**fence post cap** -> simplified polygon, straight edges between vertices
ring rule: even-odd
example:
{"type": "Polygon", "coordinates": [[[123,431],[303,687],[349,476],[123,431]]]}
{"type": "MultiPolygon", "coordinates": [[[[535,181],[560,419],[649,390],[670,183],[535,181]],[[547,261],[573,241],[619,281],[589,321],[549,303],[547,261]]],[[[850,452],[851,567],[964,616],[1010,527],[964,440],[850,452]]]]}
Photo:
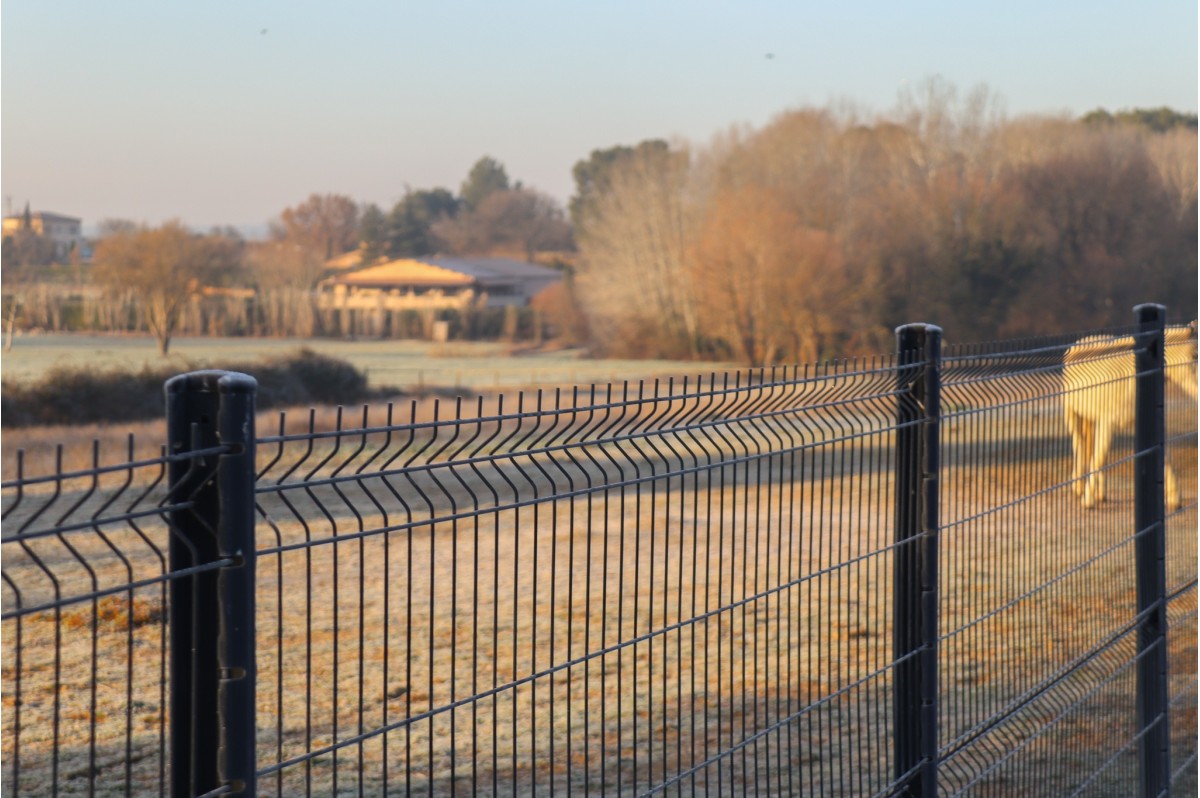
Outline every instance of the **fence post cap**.
{"type": "Polygon", "coordinates": [[[167,395],[189,393],[208,393],[219,392],[225,394],[238,394],[253,393],[257,387],[257,381],[251,376],[243,373],[214,369],[192,371],[172,377],[164,383],[164,389],[167,395]]]}
{"type": "Polygon", "coordinates": [[[252,376],[244,373],[227,371],[218,379],[218,388],[222,394],[252,394],[256,392],[257,386],[257,380],[252,376]]]}
{"type": "Polygon", "coordinates": [[[1150,321],[1165,318],[1166,312],[1166,306],[1156,303],[1144,303],[1134,306],[1133,310],[1137,318],[1141,321],[1150,321]]]}
{"type": "Polygon", "coordinates": [[[895,333],[899,334],[902,330],[918,330],[939,335],[943,333],[943,329],[940,326],[930,323],[915,322],[902,325],[895,328],[895,333]]]}

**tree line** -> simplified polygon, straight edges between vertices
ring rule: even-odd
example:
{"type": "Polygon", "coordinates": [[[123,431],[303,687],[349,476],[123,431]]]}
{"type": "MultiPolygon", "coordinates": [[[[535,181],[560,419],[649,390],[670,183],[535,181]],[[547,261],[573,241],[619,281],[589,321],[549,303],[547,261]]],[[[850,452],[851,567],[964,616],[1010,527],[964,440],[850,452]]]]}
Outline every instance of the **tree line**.
{"type": "MultiPolygon", "coordinates": [[[[307,337],[342,332],[343,324],[322,312],[313,289],[339,256],[350,256],[344,266],[367,265],[381,259],[437,254],[506,256],[531,260],[543,253],[569,253],[574,247],[570,225],[562,208],[548,195],[511,180],[501,162],[485,155],[471,169],[456,195],[447,189],[407,190],[387,213],[374,204],[360,204],[343,194],[315,194],[282,212],[271,224],[267,242],[249,242],[229,226],[198,234],[176,219],[155,227],[119,219],[101,222],[91,263],[47,269],[48,243],[24,231],[5,239],[4,271],[6,347],[11,347],[16,324],[60,330],[146,331],[154,335],[164,356],[176,332],[307,337]]],[[[455,326],[466,334],[525,329],[521,320],[498,316],[495,325],[472,317],[455,326]]],[[[422,317],[395,325],[404,334],[428,330],[433,320],[422,317]]]]}
{"type": "Polygon", "coordinates": [[[841,108],[808,108],[784,113],[762,128],[734,128],[705,145],[646,146],[593,155],[593,165],[605,164],[603,184],[581,203],[575,231],[580,250],[576,288],[596,343],[613,354],[729,358],[760,365],[889,350],[895,325],[913,321],[937,321],[955,341],[982,340],[1128,324],[1129,308],[1140,301],[1164,301],[1179,318],[1195,318],[1197,287],[1197,141],[1194,115],[1164,126],[1162,113],[1111,118],[1004,117],[986,89],[964,95],[933,81],[906,98],[892,115],[870,119],[841,108]]]}
{"type": "MultiPolygon", "coordinates": [[[[155,227],[115,221],[102,224],[92,264],[59,269],[58,282],[91,281],[95,291],[75,327],[149,330],[166,353],[174,331],[307,336],[327,333],[312,289],[336,258],[350,264],[433,254],[494,255],[557,262],[568,278],[542,309],[560,333],[605,355],[728,359],[764,365],[888,350],[894,325],[915,320],[935,320],[957,341],[1067,331],[1126,323],[1130,304],[1158,300],[1191,319],[1197,308],[1197,117],[1164,109],[1090,113],[1081,118],[1026,116],[1008,120],[983,88],[964,95],[934,80],[904,98],[892,112],[874,117],[840,107],[809,107],[783,113],[763,127],[735,127],[702,144],[656,140],[594,151],[574,166],[575,191],[565,210],[551,197],[511,179],[502,163],[486,156],[473,166],[456,193],[443,187],[405,191],[389,210],[339,194],[315,194],[280,213],[265,242],[246,242],[228,227],[198,234],[176,221],[155,227]]],[[[29,268],[42,251],[26,238],[4,241],[5,320],[9,330],[61,317],[53,297],[70,295],[70,289],[46,290],[44,269],[29,268]]]]}

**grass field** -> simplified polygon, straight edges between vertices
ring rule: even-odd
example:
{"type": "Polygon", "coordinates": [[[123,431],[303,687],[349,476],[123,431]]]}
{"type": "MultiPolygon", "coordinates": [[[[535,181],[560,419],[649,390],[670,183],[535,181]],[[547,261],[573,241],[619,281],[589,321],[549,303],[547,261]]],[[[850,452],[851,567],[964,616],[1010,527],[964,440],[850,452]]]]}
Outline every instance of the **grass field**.
{"type": "Polygon", "coordinates": [[[673,374],[693,374],[727,370],[730,364],[700,364],[684,362],[587,359],[578,349],[515,354],[512,345],[490,342],[452,342],[441,344],[408,340],[358,340],[239,338],[173,338],[168,358],[159,356],[154,338],[144,336],[44,334],[19,336],[12,351],[5,353],[0,361],[0,374],[5,380],[34,381],[53,367],[119,367],[133,369],[170,362],[183,371],[198,367],[222,368],[222,363],[238,363],[290,353],[303,346],[324,354],[344,359],[366,372],[372,387],[393,387],[408,392],[459,387],[475,392],[517,388],[616,382],[673,374]]]}

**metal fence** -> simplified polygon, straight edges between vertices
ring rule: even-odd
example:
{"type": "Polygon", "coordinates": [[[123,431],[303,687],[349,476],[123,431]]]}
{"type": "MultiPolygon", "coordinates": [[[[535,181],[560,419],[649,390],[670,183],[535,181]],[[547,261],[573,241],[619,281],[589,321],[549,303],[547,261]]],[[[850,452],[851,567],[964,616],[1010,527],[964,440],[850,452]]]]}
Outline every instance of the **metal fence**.
{"type": "Polygon", "coordinates": [[[1196,330],[1165,326],[1160,306],[1140,306],[1137,326],[1078,336],[942,348],[937,327],[902,327],[895,356],[830,364],[394,407],[285,415],[256,434],[252,379],[213,371],[168,382],[168,442],[159,457],[136,458],[134,445],[109,465],[95,446],[87,464],[57,463],[33,475],[18,451],[3,484],[3,787],[6,794],[569,794],[1071,795],[1196,794],[1196,330]]]}

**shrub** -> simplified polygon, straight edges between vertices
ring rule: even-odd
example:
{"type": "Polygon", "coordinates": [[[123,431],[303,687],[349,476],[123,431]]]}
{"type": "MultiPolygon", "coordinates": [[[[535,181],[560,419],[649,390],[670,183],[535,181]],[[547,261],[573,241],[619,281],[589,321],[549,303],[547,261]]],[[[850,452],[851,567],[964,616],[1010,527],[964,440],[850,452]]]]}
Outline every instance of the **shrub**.
{"type": "MultiPolygon", "coordinates": [[[[129,421],[160,418],[164,410],[163,383],[180,371],[175,367],[144,368],[139,371],[117,369],[63,368],[52,369],[40,382],[26,385],[4,383],[0,392],[0,422],[6,427],[129,421]]],[[[387,392],[369,389],[366,375],[346,361],[320,354],[305,348],[293,354],[253,363],[216,363],[205,366],[252,374],[259,382],[257,404],[260,409],[309,404],[344,404],[365,401],[387,392]]]]}

